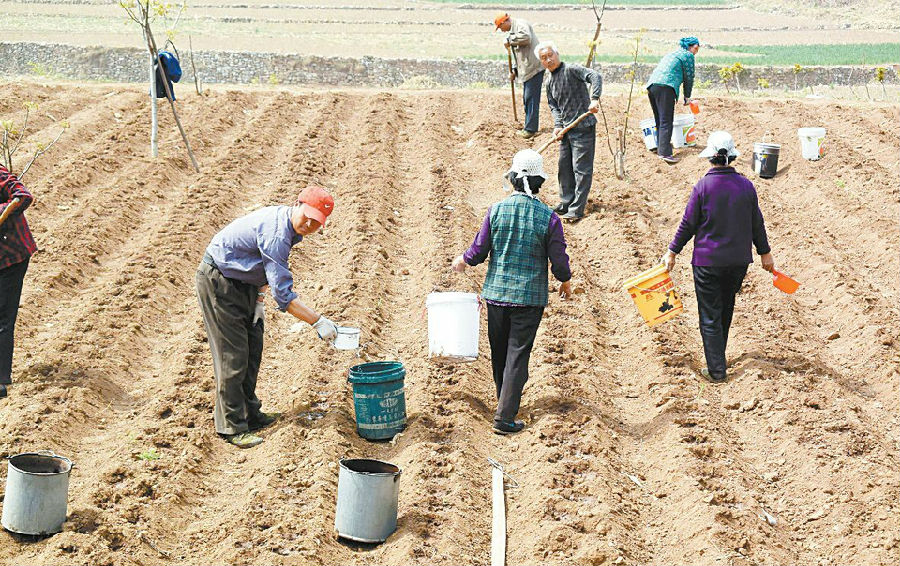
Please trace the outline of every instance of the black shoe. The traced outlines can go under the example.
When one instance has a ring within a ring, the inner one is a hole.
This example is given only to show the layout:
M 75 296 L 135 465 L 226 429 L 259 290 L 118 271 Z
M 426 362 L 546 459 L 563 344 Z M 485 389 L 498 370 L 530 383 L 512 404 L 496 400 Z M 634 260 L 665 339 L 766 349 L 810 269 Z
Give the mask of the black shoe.
M 255 431 L 269 426 L 278 420 L 281 414 L 276 412 L 270 413 L 261 412 L 253 418 L 248 418 L 248 423 L 249 431 Z
M 8 396 L 7 388 L 5 384 L 0 384 L 0 398 L 4 398 Z
M 553 208 L 553 212 L 557 213 L 558 215 L 562 215 L 566 213 L 567 211 L 567 207 L 566 207 L 561 204 Z
M 572 223 L 580 221 L 584 215 L 582 214 L 578 214 L 572 211 L 570 211 L 560 217 L 564 221 Z
M 518 433 L 524 429 L 525 425 L 524 421 L 495 421 L 492 429 L 495 434 L 506 435 Z
M 705 367 L 701 369 L 701 375 L 708 381 L 712 383 L 722 383 L 726 382 L 727 378 L 725 374 L 720 375 L 715 375 L 710 374 L 709 369 Z

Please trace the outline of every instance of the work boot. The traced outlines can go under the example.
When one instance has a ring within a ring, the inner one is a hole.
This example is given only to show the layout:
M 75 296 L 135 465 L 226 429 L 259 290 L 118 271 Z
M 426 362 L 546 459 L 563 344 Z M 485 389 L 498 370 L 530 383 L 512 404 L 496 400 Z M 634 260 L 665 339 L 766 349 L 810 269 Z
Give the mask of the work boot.
M 524 429 L 525 425 L 524 421 L 495 421 L 492 430 L 495 434 L 504 435 L 508 435 L 518 433 Z
M 263 442 L 263 438 L 247 432 L 230 435 L 225 435 L 226 441 L 235 446 L 242 449 L 255 447 Z
M 536 136 L 536 132 L 531 132 L 524 129 L 517 131 L 517 135 L 522 138 L 525 139 L 530 139 Z
M 726 375 L 716 376 L 712 376 L 709 371 L 707 367 L 703 367 L 700 372 L 703 377 L 709 381 L 713 383 L 724 383 L 727 379 Z
M 253 418 L 248 418 L 248 425 L 250 431 L 260 430 L 261 429 L 269 426 L 281 417 L 282 413 L 276 412 L 269 413 L 261 412 Z
M 0 398 L 4 398 L 8 396 L 7 386 L 4 384 L 0 384 Z
M 660 159 L 664 161 L 668 164 L 676 164 L 680 162 L 680 158 L 671 155 L 669 156 L 659 156 L 659 160 Z

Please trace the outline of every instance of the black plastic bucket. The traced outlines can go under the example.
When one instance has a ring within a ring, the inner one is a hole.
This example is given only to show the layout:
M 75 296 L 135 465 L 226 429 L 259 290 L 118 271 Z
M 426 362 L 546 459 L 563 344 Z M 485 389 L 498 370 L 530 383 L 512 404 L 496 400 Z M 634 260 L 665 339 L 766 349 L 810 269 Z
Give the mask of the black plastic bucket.
M 755 143 L 752 159 L 753 165 L 753 169 L 760 178 L 772 178 L 776 175 L 777 169 L 778 159 L 780 151 L 780 144 L 759 143 Z

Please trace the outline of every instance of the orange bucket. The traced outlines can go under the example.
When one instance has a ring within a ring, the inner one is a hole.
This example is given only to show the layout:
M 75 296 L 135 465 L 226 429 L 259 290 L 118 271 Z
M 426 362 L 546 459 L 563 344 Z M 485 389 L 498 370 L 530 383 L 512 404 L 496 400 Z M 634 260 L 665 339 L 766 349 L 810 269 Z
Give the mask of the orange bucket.
M 800 283 L 783 273 L 773 270 L 773 285 L 780 290 L 788 294 L 792 294 L 800 287 Z
M 675 317 L 683 311 L 683 305 L 677 293 L 673 282 L 665 266 L 661 264 L 637 275 L 624 282 L 622 289 L 628 292 L 646 323 L 651 327 L 669 320 Z

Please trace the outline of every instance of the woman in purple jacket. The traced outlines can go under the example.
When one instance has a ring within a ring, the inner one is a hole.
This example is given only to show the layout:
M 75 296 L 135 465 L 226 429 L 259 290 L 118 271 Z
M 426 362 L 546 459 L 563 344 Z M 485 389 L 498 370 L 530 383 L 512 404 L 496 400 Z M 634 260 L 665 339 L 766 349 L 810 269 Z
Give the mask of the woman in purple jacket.
M 709 136 L 706 148 L 699 157 L 707 157 L 713 166 L 694 187 L 679 227 L 662 260 L 669 271 L 673 269 L 677 255 L 693 236 L 694 242 L 692 265 L 699 315 L 699 323 L 707 365 L 701 372 L 712 382 L 724 382 L 726 378 L 726 361 L 725 352 L 735 304 L 735 296 L 740 289 L 749 265 L 752 261 L 751 243 L 760 256 L 762 268 L 771 273 L 775 268 L 755 188 L 750 180 L 738 173 L 730 165 L 739 154 L 730 133 L 718 130 Z

